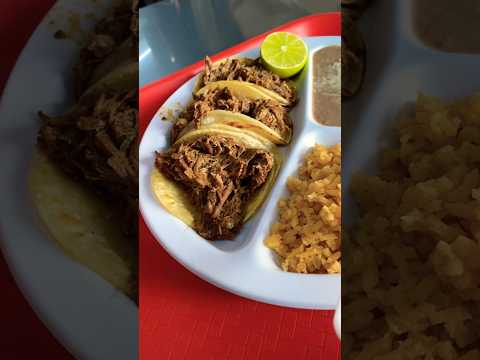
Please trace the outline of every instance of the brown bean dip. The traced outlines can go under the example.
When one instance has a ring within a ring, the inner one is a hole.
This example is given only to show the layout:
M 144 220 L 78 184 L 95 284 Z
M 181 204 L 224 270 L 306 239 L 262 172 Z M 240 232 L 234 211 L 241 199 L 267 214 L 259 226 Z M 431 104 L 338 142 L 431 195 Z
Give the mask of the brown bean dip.
M 313 100 L 312 104 L 313 108 L 313 115 L 316 121 L 324 125 L 331 126 L 341 126 L 341 46 L 329 46 L 316 51 L 313 57 Z

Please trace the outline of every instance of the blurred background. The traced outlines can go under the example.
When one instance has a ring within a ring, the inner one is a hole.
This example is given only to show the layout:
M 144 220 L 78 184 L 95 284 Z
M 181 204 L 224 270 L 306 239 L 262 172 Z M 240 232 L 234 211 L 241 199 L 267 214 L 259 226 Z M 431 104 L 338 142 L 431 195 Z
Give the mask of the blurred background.
M 318 12 L 338 11 L 340 7 L 340 0 L 184 0 L 164 0 L 162 1 L 141 1 L 140 20 L 139 28 L 140 32 L 139 52 L 140 60 L 140 86 L 161 78 L 174 71 L 180 69 L 201 59 L 206 55 L 214 54 L 237 43 L 294 19 Z

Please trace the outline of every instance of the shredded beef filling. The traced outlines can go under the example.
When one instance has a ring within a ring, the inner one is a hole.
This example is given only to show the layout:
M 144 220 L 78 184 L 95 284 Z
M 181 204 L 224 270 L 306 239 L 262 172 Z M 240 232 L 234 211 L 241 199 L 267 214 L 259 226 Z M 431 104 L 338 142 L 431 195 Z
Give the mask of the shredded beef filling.
M 200 217 L 195 220 L 194 228 L 203 237 L 209 240 L 232 239 L 241 227 L 245 214 L 245 206 L 259 188 L 264 185 L 273 166 L 273 155 L 265 150 L 248 149 L 238 144 L 232 138 L 217 136 L 203 136 L 188 144 L 180 144 L 163 153 L 157 153 L 155 164 L 160 171 L 171 179 L 180 183 L 191 196 L 194 204 L 201 212 Z
M 86 183 L 99 194 L 120 205 L 125 211 L 125 229 L 128 233 L 136 234 L 138 201 L 138 151 L 137 120 L 138 116 L 137 105 L 137 90 L 118 94 L 105 94 L 99 97 L 95 102 L 65 116 L 56 118 L 40 113 L 42 124 L 38 136 L 38 144 L 67 174 Z
M 224 80 L 239 80 L 256 84 L 264 87 L 277 93 L 286 99 L 293 105 L 296 100 L 296 95 L 294 89 L 288 85 L 288 83 L 277 75 L 265 69 L 259 62 L 259 60 L 243 63 L 236 59 L 228 59 L 223 63 L 219 65 L 214 65 L 208 56 L 205 59 L 205 73 L 202 80 L 204 85 L 212 82 Z
M 250 116 L 264 124 L 273 130 L 283 135 L 292 128 L 292 124 L 288 114 L 288 109 L 282 106 L 277 102 L 273 100 L 260 100 L 240 99 L 234 96 L 228 88 L 214 89 L 203 94 L 194 96 L 194 102 L 188 106 L 186 110 L 181 113 L 178 120 L 172 129 L 172 140 L 175 141 L 180 133 L 189 123 L 193 121 L 197 124 L 208 112 L 215 110 L 225 110 Z
M 74 76 L 74 89 L 77 99 L 86 90 L 96 67 L 100 64 L 121 44 L 128 39 L 131 38 L 135 44 L 138 42 L 138 0 L 133 0 L 131 6 L 119 6 L 115 8 L 113 14 L 100 20 L 96 25 L 93 33 L 89 40 L 87 45 L 81 50 L 79 62 L 75 65 L 73 70 Z M 137 57 L 137 54 L 132 54 L 133 59 Z

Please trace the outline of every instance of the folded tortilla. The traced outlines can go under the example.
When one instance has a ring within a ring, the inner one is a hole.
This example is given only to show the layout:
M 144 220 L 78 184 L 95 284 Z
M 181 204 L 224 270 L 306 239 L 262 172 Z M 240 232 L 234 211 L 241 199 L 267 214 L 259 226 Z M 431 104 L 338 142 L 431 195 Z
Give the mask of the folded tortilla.
M 249 92 L 254 96 L 267 96 L 286 106 L 292 106 L 296 101 L 296 90 L 294 84 L 290 81 L 283 80 L 261 65 L 258 60 L 247 58 L 227 58 L 214 63 L 206 56 L 205 63 L 205 70 L 199 74 L 195 88 L 195 92 L 202 91 L 202 89 L 212 83 L 221 84 L 221 81 L 235 81 L 242 82 L 248 85 Z M 243 67 L 245 71 L 235 74 L 239 67 Z M 236 62 L 237 67 L 231 63 Z
M 119 220 L 109 204 L 97 197 L 90 189 L 69 177 L 47 158 L 43 152 L 38 150 L 34 152 L 29 178 L 29 187 L 34 205 L 41 221 L 48 233 L 65 253 L 74 260 L 82 264 L 102 277 L 116 288 L 130 297 L 134 297 L 136 292 L 135 276 L 134 272 L 136 255 L 136 246 L 118 227 Z
M 51 149 L 52 158 L 48 157 L 39 144 L 34 152 L 29 175 L 29 186 L 35 208 L 47 232 L 67 255 L 101 276 L 113 286 L 135 300 L 137 293 L 137 242 L 125 232 L 121 224 L 125 224 L 125 214 L 120 212 L 106 197 L 98 195 L 99 189 L 81 177 L 79 173 L 73 175 L 71 168 L 67 174 L 55 158 L 58 153 Z M 115 94 L 122 94 L 138 85 L 138 64 L 132 61 L 111 71 L 86 90 L 75 105 L 64 114 L 52 117 L 42 114 L 41 117 L 51 122 L 52 126 L 70 131 L 73 123 L 81 120 L 84 109 L 91 107 L 106 93 Z M 85 153 L 96 149 L 84 149 Z M 48 136 L 48 130 L 41 135 Z
M 247 130 L 240 131 L 233 127 L 227 125 L 215 123 L 203 126 L 196 130 L 188 132 L 185 136 L 181 137 L 174 145 L 190 143 L 203 136 L 219 136 L 233 139 L 237 143 L 244 146 L 248 149 L 255 149 L 267 151 L 272 154 L 274 161 L 273 166 L 265 182 L 248 201 L 244 214 L 243 222 L 248 221 L 255 213 L 262 204 L 268 195 L 275 181 L 282 163 L 282 158 L 275 145 L 266 139 L 259 136 L 254 132 Z M 192 202 L 189 195 L 181 185 L 167 177 L 154 167 L 151 174 L 151 184 L 152 190 L 156 198 L 163 207 L 172 215 L 176 217 L 190 227 L 194 226 L 195 219 L 198 219 L 199 214 L 199 210 Z

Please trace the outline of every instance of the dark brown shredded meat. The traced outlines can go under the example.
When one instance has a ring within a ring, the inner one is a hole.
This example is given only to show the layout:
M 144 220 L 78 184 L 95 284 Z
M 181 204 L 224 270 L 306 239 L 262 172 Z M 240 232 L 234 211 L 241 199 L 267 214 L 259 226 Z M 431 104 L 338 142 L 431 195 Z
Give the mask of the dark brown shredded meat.
M 248 149 L 237 143 L 232 138 L 217 136 L 203 136 L 188 144 L 180 144 L 165 152 L 156 154 L 156 167 L 169 178 L 181 184 L 189 193 L 195 206 L 201 211 L 200 218 L 195 220 L 194 229 L 203 237 L 209 240 L 232 239 L 240 229 L 245 215 L 245 206 L 259 188 L 264 185 L 273 166 L 273 155 L 265 150 Z
M 131 6 L 119 6 L 114 9 L 113 14 L 104 18 L 97 23 L 93 32 L 87 44 L 80 52 L 80 58 L 77 64 L 73 68 L 75 96 L 78 98 L 87 89 L 96 67 L 102 63 L 113 51 L 128 39 L 131 39 L 135 45 L 138 40 L 138 1 L 134 0 Z M 132 54 L 132 57 L 136 58 L 136 54 Z
M 38 144 L 47 153 L 48 157 L 54 161 L 69 175 L 88 184 L 95 191 L 109 200 L 119 204 L 125 211 L 125 230 L 129 233 L 136 234 L 136 230 L 138 202 L 138 149 L 137 120 L 138 116 L 137 105 L 137 90 L 128 92 L 112 94 L 103 94 L 94 102 L 64 116 L 56 118 L 40 113 L 42 124 L 38 136 Z
M 139 4 L 139 0 L 133 0 L 132 3 L 131 8 L 132 14 L 130 22 L 130 30 L 132 34 L 134 39 L 138 42 L 138 31 L 139 33 L 138 24 L 138 18 Z
M 286 99 L 292 106 L 296 101 L 296 94 L 294 89 L 284 80 L 277 75 L 269 71 L 262 66 L 259 59 L 248 61 L 241 61 L 238 59 L 226 59 L 222 64 L 213 64 L 208 55 L 205 59 L 205 72 L 202 81 L 202 85 L 217 81 L 226 80 L 240 80 L 262 86 L 277 93 Z
M 197 124 L 207 113 L 213 110 L 225 110 L 246 115 L 251 117 L 259 121 L 282 135 L 292 130 L 292 124 L 288 114 L 288 109 L 282 106 L 277 102 L 273 100 L 258 100 L 242 99 L 236 98 L 228 88 L 217 88 L 200 95 L 195 95 L 194 100 L 179 116 L 178 120 L 174 125 L 172 129 L 172 140 L 175 141 L 180 133 L 189 123 L 193 121 Z
M 42 123 L 37 137 L 38 145 L 59 168 L 74 179 L 85 184 L 115 209 L 115 219 L 120 218 L 122 227 L 131 243 L 133 251 L 137 251 L 138 205 L 138 149 L 139 145 L 138 132 L 138 90 L 118 89 L 104 89 L 103 94 L 84 95 L 73 110 L 62 116 L 54 117 L 39 113 Z M 93 79 L 96 70 L 109 59 L 118 60 L 117 51 L 123 47 L 129 50 L 125 55 L 135 62 L 138 56 L 138 0 L 116 3 L 111 15 L 101 19 L 96 25 L 87 45 L 81 50 L 79 59 L 73 70 L 73 87 L 76 97 L 80 98 Z M 129 294 L 136 302 L 138 289 L 137 262 L 136 254 L 131 263 L 132 274 Z M 107 72 L 112 71 L 113 67 L 103 66 Z

